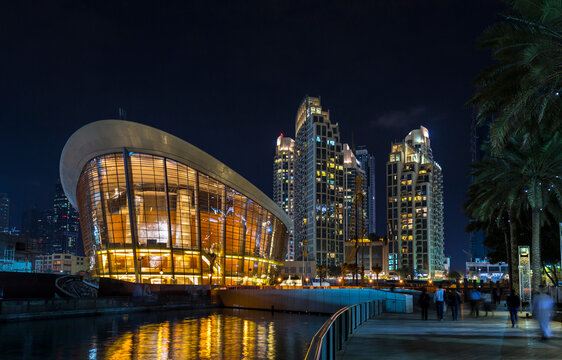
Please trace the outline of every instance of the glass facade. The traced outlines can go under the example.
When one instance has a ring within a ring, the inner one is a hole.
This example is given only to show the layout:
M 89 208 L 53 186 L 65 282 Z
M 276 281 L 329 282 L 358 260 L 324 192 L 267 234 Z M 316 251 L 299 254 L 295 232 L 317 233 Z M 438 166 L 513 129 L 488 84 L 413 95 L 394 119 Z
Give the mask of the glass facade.
M 93 272 L 99 277 L 108 277 L 134 282 L 172 284 L 212 284 L 225 285 L 250 284 L 266 284 L 284 260 L 287 235 L 287 228 L 283 222 L 259 204 L 246 196 L 209 176 L 179 162 L 159 156 L 125 151 L 99 156 L 87 162 L 82 171 L 77 186 L 77 198 L 86 255 L 90 257 Z

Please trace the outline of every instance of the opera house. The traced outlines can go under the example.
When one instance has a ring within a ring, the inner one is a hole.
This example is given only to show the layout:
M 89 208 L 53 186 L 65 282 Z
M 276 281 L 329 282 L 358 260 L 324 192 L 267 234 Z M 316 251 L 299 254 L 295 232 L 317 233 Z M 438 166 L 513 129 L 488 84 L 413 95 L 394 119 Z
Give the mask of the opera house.
M 267 283 L 283 263 L 291 220 L 274 202 L 248 181 L 228 167 L 205 152 L 174 136 L 154 128 L 133 122 L 117 120 L 105 120 L 88 124 L 74 133 L 67 142 L 62 152 L 60 164 L 60 177 L 66 195 L 79 214 L 85 251 L 91 262 L 91 270 L 94 275 L 141 283 L 182 284 L 212 284 L 226 285 Z

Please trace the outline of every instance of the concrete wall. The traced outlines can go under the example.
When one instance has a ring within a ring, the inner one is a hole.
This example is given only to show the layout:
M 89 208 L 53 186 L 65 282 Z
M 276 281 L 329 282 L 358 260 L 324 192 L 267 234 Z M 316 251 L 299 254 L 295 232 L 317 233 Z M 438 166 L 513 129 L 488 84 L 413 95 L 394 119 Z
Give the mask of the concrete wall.
M 372 300 L 385 300 L 385 312 L 402 312 L 411 313 L 413 309 L 413 299 L 412 295 L 389 292 L 371 289 L 229 289 L 217 291 L 224 306 L 270 310 L 273 306 L 275 310 L 327 313 L 333 313 L 345 306 Z

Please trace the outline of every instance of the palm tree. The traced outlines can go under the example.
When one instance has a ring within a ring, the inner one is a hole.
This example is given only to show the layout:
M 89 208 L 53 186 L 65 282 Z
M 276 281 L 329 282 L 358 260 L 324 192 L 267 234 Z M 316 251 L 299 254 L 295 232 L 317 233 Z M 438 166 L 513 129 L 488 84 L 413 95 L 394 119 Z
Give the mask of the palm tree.
M 340 264 L 341 270 L 342 286 L 345 286 L 345 279 L 346 275 L 350 268 L 349 264 L 348 264 L 344 262 Z
M 383 268 L 377 263 L 374 265 L 373 265 L 371 270 L 375 273 L 376 277 L 376 280 L 377 288 L 379 288 L 379 274 L 382 272 Z
M 533 291 L 538 291 L 541 283 L 541 271 L 542 267 L 541 254 L 541 241 L 540 234 L 541 226 L 545 219 L 544 212 L 556 213 L 562 206 L 562 137 L 558 131 L 549 139 L 540 139 L 525 148 L 519 139 L 513 138 L 509 142 L 506 154 L 506 158 L 512 170 L 513 188 L 519 190 L 523 201 L 521 205 L 531 210 L 532 218 L 532 246 L 531 250 L 533 275 L 532 282 Z
M 507 162 L 501 157 L 490 155 L 479 162 L 472 164 L 471 174 L 474 179 L 467 192 L 467 200 L 463 207 L 469 217 L 476 220 L 478 226 L 472 226 L 472 231 L 478 230 L 482 224 L 486 232 L 490 234 L 490 227 L 496 227 L 504 233 L 504 237 L 507 261 L 509 269 L 510 286 L 518 292 L 518 263 L 515 212 L 521 207 L 516 202 L 519 198 L 517 191 L 511 185 L 512 180 L 509 175 L 511 171 Z M 506 234 L 509 227 L 509 236 Z
M 517 133 L 525 133 L 524 144 L 534 139 L 540 131 L 553 132 L 560 129 L 562 73 L 561 69 L 562 59 L 562 16 L 562 2 L 546 0 L 519 0 L 510 2 L 512 7 L 510 14 L 504 16 L 504 20 L 490 27 L 482 36 L 479 41 L 480 46 L 491 49 L 493 57 L 497 60 L 496 64 L 482 72 L 476 80 L 477 92 L 469 101 L 468 105 L 475 106 L 477 111 L 476 116 L 480 124 L 490 123 L 490 138 L 493 152 L 501 151 L 511 136 Z
M 320 279 L 320 286 L 322 286 L 323 278 L 325 278 L 326 272 L 327 270 L 325 266 L 323 265 L 316 265 L 316 271 Z

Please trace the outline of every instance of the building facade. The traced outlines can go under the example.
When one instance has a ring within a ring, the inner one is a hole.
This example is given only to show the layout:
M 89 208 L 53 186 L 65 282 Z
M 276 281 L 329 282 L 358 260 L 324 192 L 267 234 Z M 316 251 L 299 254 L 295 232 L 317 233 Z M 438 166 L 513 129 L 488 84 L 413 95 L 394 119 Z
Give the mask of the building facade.
M 344 170 L 344 227 L 344 241 L 348 241 L 366 238 L 368 229 L 367 226 L 367 181 L 365 172 L 361 168 L 360 163 L 351 149 L 347 144 L 343 144 Z M 345 262 L 349 263 L 351 259 L 345 258 Z
M 60 273 L 72 275 L 75 275 L 81 272 L 87 272 L 89 268 L 88 258 L 86 257 L 65 253 L 59 253 L 57 254 L 40 255 L 35 258 L 35 269 L 37 272 L 54 273 Z
M 439 278 L 444 276 L 443 259 L 443 189 L 442 170 L 440 166 L 433 158 L 428 131 L 425 127 L 412 130 L 404 140 L 391 144 L 391 151 L 387 167 L 387 217 L 389 228 L 389 234 L 388 267 L 390 272 L 406 271 L 420 277 Z
M 295 174 L 295 143 L 292 138 L 286 137 L 281 134 L 277 139 L 273 170 L 273 199 L 285 212 L 293 220 L 295 207 L 294 200 L 294 196 L 295 192 L 294 188 L 295 182 L 294 178 Z M 287 248 L 287 252 L 285 260 L 291 261 L 295 261 L 294 234 L 294 230 L 292 227 L 289 231 L 289 239 Z
M 78 243 L 80 240 L 80 229 L 78 211 L 72 206 L 64 192 L 60 181 L 56 183 L 51 218 L 51 226 L 52 234 L 45 247 L 45 253 L 50 254 L 61 253 L 77 255 Z
M 367 230 L 369 234 L 376 233 L 376 206 L 375 201 L 376 197 L 375 188 L 375 157 L 371 154 L 369 154 L 367 148 L 364 146 L 358 146 L 355 152 L 357 158 L 361 165 L 361 169 L 365 172 L 366 179 L 367 199 Z
M 344 172 L 343 165 L 343 155 L 338 124 L 331 123 L 328 111 L 323 110 L 319 98 L 307 96 L 299 106 L 296 117 L 295 145 L 296 151 L 295 178 L 295 213 L 294 217 L 295 235 L 295 259 L 308 261 L 315 260 L 317 264 L 328 265 L 337 265 L 343 262 L 344 254 L 343 213 Z
M 0 232 L 9 232 L 10 230 L 10 199 L 7 193 L 0 193 Z
M 61 157 L 60 168 L 62 185 L 69 200 L 79 210 L 84 247 L 93 273 L 97 276 L 114 278 L 139 283 L 191 284 L 264 284 L 279 271 L 284 259 L 291 220 L 275 203 L 249 182 L 225 165 L 194 146 L 174 136 L 151 127 L 127 121 L 105 120 L 86 125 L 73 134 L 66 144 Z

